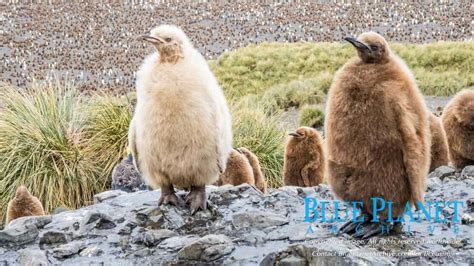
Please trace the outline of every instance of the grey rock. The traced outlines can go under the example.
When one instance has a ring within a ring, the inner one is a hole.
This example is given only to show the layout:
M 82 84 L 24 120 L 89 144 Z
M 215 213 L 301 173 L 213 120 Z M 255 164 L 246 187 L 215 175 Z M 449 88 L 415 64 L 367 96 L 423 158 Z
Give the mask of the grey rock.
M 85 243 L 76 241 L 77 242 L 73 242 L 66 244 L 61 245 L 56 248 L 55 247 L 52 251 L 52 255 L 56 258 L 58 258 L 62 259 L 77 254 L 86 247 Z
M 95 212 L 90 212 L 83 218 L 79 226 L 79 234 L 84 234 L 95 228 L 100 230 L 111 229 L 116 227 L 115 223 L 111 217 L 103 213 Z
M 178 233 L 166 229 L 162 229 L 160 230 L 148 230 L 144 232 L 139 233 L 138 235 L 134 237 L 133 242 L 136 244 L 142 244 L 149 247 L 155 246 L 160 242 L 165 239 L 176 236 L 178 236 Z
M 54 230 L 48 230 L 50 231 L 43 232 L 40 237 L 40 244 L 53 244 L 66 243 L 70 241 L 72 237 L 72 233 L 65 233 L 64 231 Z
M 312 227 L 313 232 L 308 233 L 309 224 L 305 223 L 296 224 L 286 225 L 280 227 L 268 233 L 266 238 L 269 240 L 284 240 L 297 241 L 301 241 L 309 239 L 320 238 L 329 234 L 319 228 Z
M 437 177 L 438 178 L 441 180 L 449 176 L 454 176 L 456 172 L 455 168 L 448 166 L 441 166 L 435 169 L 435 170 L 428 175 L 428 179 Z
M 0 246 L 13 246 L 26 244 L 35 241 L 39 234 L 39 230 L 35 227 L 11 227 L 4 230 L 0 231 Z
M 178 250 L 185 246 L 185 245 L 198 239 L 200 239 L 196 236 L 192 235 L 187 235 L 189 236 L 178 236 L 169 238 L 162 241 L 158 246 L 160 248 L 170 250 Z
M 58 214 L 64 212 L 71 211 L 65 207 L 61 206 L 56 208 L 55 209 L 53 213 L 54 214 Z
M 80 256 L 90 257 L 99 256 L 102 254 L 103 254 L 103 250 L 96 246 L 91 246 L 93 247 L 88 247 L 84 249 L 80 252 Z
M 8 240 L 0 248 L 0 265 L 15 265 L 19 263 L 20 250 L 44 250 L 50 265 L 95 265 L 99 263 L 123 265 L 185 265 L 189 264 L 234 265 L 298 265 L 302 263 L 306 265 L 360 265 L 387 265 L 391 264 L 410 265 L 426 264 L 469 265 L 474 255 L 472 228 L 469 217 L 474 216 L 474 178 L 446 178 L 440 183 L 440 178 L 434 177 L 432 185 L 425 195 L 425 201 L 463 201 L 464 207 L 459 209 L 459 217 L 465 221 L 454 224 L 451 220 L 446 224 L 427 221 L 424 217 L 422 222 L 405 222 L 403 228 L 411 227 L 410 232 L 374 238 L 375 242 L 365 240 L 359 243 L 333 242 L 341 240 L 354 240 L 346 236 L 335 236 L 331 228 L 339 228 L 342 223 L 316 221 L 312 226 L 312 232 L 307 231 L 309 224 L 304 221 L 304 197 L 315 197 L 319 202 L 335 200 L 328 185 L 309 188 L 287 187 L 270 190 L 269 194 L 264 196 L 249 185 L 218 187 L 210 186 L 206 188 L 209 198 L 209 210 L 190 215 L 188 206 L 157 206 L 160 190 L 123 193 L 96 204 L 46 217 L 26 218 L 13 221 L 7 231 Z M 426 257 L 417 256 L 403 257 L 386 255 L 364 256 L 360 253 L 405 251 L 409 250 L 419 254 L 430 251 L 445 251 L 454 255 Z M 420 243 L 390 244 L 379 242 L 388 239 L 414 240 Z M 453 218 L 453 210 L 441 205 L 442 210 L 441 217 Z M 328 205 L 325 217 L 332 217 L 335 211 L 334 206 Z M 29 230 L 33 233 L 23 245 L 23 234 Z M 332 252 L 340 255 L 316 256 L 317 252 Z M 343 217 L 347 207 L 339 206 L 339 217 Z M 57 243 L 69 238 L 71 232 L 73 236 L 72 241 L 65 244 Z M 11 235 L 13 229 L 18 230 L 18 240 Z M 178 197 L 184 197 L 186 191 L 177 191 Z M 428 230 L 430 226 L 434 226 L 433 233 Z M 452 232 L 454 228 L 458 229 L 457 233 Z
M 46 266 L 48 265 L 48 261 L 45 252 L 41 250 L 37 249 L 24 249 L 19 251 L 19 264 L 25 266 Z
M 15 228 L 30 227 L 34 227 L 38 229 L 42 228 L 46 225 L 52 222 L 52 216 L 50 215 L 45 215 L 43 216 L 31 216 L 21 217 L 14 220 L 10 222 L 7 228 Z
M 281 215 L 269 212 L 257 211 L 251 211 L 245 212 L 233 215 L 232 220 L 233 225 L 237 228 L 241 228 L 250 227 L 257 229 L 263 229 L 272 226 L 278 226 L 286 224 L 289 222 L 287 218 Z
M 305 266 L 306 264 L 306 260 L 303 258 L 298 257 L 290 255 L 290 256 L 284 258 L 280 260 L 280 264 L 278 265 L 285 266 Z
M 230 253 L 234 250 L 234 245 L 228 237 L 224 235 L 212 235 L 207 235 L 183 247 L 177 254 L 178 258 L 183 260 L 200 261 L 208 262 L 217 260 Z
M 463 224 L 469 225 L 474 224 L 474 218 L 470 215 L 468 213 L 464 213 L 461 218 L 462 225 Z
M 107 191 L 94 195 L 93 200 L 94 200 L 94 204 L 100 203 L 117 197 L 118 196 L 125 194 L 126 194 L 126 192 L 119 190 L 110 190 L 112 191 Z
M 472 166 L 467 166 L 462 170 L 461 174 L 461 178 L 465 179 L 468 178 L 474 178 L 474 165 L 470 165 Z
M 468 208 L 474 208 L 474 198 L 469 198 L 471 199 L 466 200 L 466 204 Z

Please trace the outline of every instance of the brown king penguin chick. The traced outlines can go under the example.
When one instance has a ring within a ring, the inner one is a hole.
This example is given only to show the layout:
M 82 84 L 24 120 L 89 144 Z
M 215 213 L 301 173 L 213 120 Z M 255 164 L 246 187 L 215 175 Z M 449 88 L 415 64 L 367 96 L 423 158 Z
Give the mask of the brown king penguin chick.
M 241 184 L 246 183 L 253 186 L 255 185 L 255 181 L 252 168 L 247 158 L 237 150 L 233 149 L 230 154 L 229 158 L 227 161 L 226 170 L 221 174 L 217 183 L 218 187 L 226 184 L 230 184 L 236 186 Z
M 456 95 L 446 106 L 442 116 L 442 121 L 446 134 L 448 143 L 450 160 L 457 170 L 461 170 L 468 165 L 474 165 L 474 90 L 463 90 Z
M 323 181 L 325 170 L 325 157 L 322 138 L 315 128 L 305 127 L 300 127 L 294 132 L 289 134 L 285 149 L 283 170 L 284 174 L 284 185 L 289 186 L 310 187 L 319 185 Z
M 437 118 L 434 114 L 430 114 L 429 119 L 430 123 L 431 141 L 431 162 L 429 172 L 433 171 L 437 168 L 444 165 L 448 165 L 449 161 L 448 154 L 448 145 L 445 130 L 444 130 L 438 117 Z
M 244 147 L 239 147 L 241 148 L 236 149 L 241 153 L 246 156 L 252 168 L 255 182 L 255 187 L 263 193 L 265 194 L 268 192 L 267 185 L 263 172 L 262 172 L 258 157 L 253 153 L 251 151 Z
M 340 232 L 352 234 L 356 237 L 366 238 L 379 233 L 383 223 L 390 229 L 393 225 L 387 221 L 388 210 L 387 206 L 376 214 L 372 213 L 373 203 L 378 209 L 383 205 L 379 202 L 372 203 L 371 197 L 377 197 L 393 203 L 391 211 L 393 219 L 401 215 L 407 202 L 412 205 L 419 201 L 423 201 L 423 195 L 430 163 L 430 151 L 431 139 L 430 135 L 428 109 L 410 71 L 404 62 L 390 50 L 389 45 L 383 37 L 373 32 L 366 32 L 356 38 L 344 38 L 357 49 L 358 56 L 351 59 L 336 73 L 328 94 L 325 128 L 328 157 L 328 181 L 335 195 L 345 201 L 358 201 L 363 203 L 361 209 L 364 222 L 350 221 L 340 228 Z M 381 222 L 370 223 L 367 218 L 379 217 Z M 360 225 L 360 230 L 354 231 Z
M 21 186 L 17 188 L 15 197 L 8 203 L 6 221 L 5 225 L 7 225 L 13 220 L 21 217 L 28 216 L 36 216 L 45 215 L 42 203 L 40 202 L 38 198 L 31 195 L 27 188 L 25 186 Z
M 182 205 L 182 201 L 175 193 L 175 187 L 190 190 L 185 199 L 190 206 L 191 214 L 207 208 L 207 198 L 205 187 L 217 181 L 220 174 L 225 170 L 228 157 L 232 149 L 231 116 L 223 93 L 206 60 L 193 45 L 184 32 L 176 26 L 162 25 L 151 30 L 149 34 L 141 36 L 140 39 L 152 45 L 157 50 L 147 57 L 137 73 L 136 83 L 137 103 L 129 130 L 129 145 L 136 168 L 148 185 L 162 190 L 158 204 Z

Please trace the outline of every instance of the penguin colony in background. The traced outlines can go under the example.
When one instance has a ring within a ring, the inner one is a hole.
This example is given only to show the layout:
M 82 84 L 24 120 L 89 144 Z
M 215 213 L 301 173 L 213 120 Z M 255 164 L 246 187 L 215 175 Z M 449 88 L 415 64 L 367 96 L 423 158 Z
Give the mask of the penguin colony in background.
M 440 121 L 428 111 L 411 73 L 405 63 L 393 53 L 383 37 L 369 31 L 355 38 L 345 38 L 355 47 L 358 56 L 350 60 L 336 73 L 328 95 L 324 141 L 315 129 L 303 127 L 290 134 L 284 153 L 284 184 L 303 187 L 319 185 L 326 178 L 336 196 L 347 201 L 363 201 L 365 206 L 370 206 L 370 197 L 381 197 L 394 203 L 392 207 L 394 217 L 401 214 L 406 203 L 413 205 L 423 200 L 428 172 L 450 162 L 459 170 L 474 163 L 474 92 L 471 88 L 456 95 L 446 107 Z M 190 190 L 185 199 L 193 213 L 200 209 L 205 210 L 207 199 L 204 186 L 215 183 L 219 185 L 248 183 L 267 194 L 267 185 L 257 156 L 245 148 L 232 149 L 231 119 L 224 96 L 206 62 L 182 31 L 174 26 L 164 25 L 155 28 L 139 39 L 154 46 L 157 51 L 147 57 L 137 74 L 137 105 L 129 130 L 129 145 L 132 155 L 114 170 L 114 180 L 133 189 L 138 173 L 152 188 L 161 188 L 160 204 L 182 205 L 184 201 L 175 194 L 175 187 Z M 7 223 L 21 216 L 45 214 L 40 201 L 21 186 L 8 206 Z M 376 234 L 379 224 L 366 221 L 360 222 L 347 222 L 340 231 L 359 237 L 367 237 Z M 386 224 L 387 212 L 381 212 L 381 222 Z M 128 172 L 133 173 L 133 180 L 125 180 Z M 372 216 L 371 210 L 362 208 L 365 215 Z M 356 233 L 354 229 L 360 225 L 364 229 Z M 133 161 L 134 169 L 130 168 L 130 160 Z

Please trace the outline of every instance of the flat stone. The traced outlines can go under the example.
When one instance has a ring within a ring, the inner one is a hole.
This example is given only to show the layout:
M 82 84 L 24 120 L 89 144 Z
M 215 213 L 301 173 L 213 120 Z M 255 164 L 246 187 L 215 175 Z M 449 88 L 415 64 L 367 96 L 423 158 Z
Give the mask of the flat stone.
M 66 243 L 70 241 L 72 237 L 72 234 L 68 234 L 63 231 L 55 230 L 51 230 L 44 232 L 40 237 L 40 244 L 51 244 Z
M 447 177 L 455 175 L 456 170 L 455 169 L 455 168 L 448 166 L 441 166 L 437 168 L 432 172 L 428 175 L 428 179 L 436 177 L 442 180 Z
M 463 179 L 470 178 L 474 178 L 474 165 L 470 165 L 472 166 L 467 166 L 462 170 L 461 174 L 461 178 Z
M 468 213 L 464 213 L 461 218 L 462 225 L 463 224 L 469 225 L 474 224 L 474 218 L 470 215 Z
M 293 256 L 290 256 L 286 257 L 281 260 L 279 265 L 284 266 L 305 266 L 306 264 L 306 260 L 300 257 Z
M 221 258 L 226 255 L 231 253 L 234 249 L 234 245 L 228 237 L 224 235 L 212 235 L 207 235 L 191 243 L 186 245 L 179 251 L 177 255 L 179 259 L 197 261 L 201 261 L 208 262 L 216 260 Z
M 84 242 L 70 242 L 72 243 L 64 244 L 52 250 L 53 256 L 56 258 L 65 258 L 79 253 L 86 246 Z
M 319 238 L 323 236 L 328 235 L 328 233 L 321 229 L 313 226 L 312 228 L 313 232 L 308 232 L 309 223 L 298 223 L 296 224 L 286 225 L 274 230 L 267 234 L 266 239 L 271 240 L 280 240 L 301 241 L 307 239 L 312 239 Z
M 116 225 L 112 218 L 107 215 L 103 213 L 94 212 L 90 212 L 82 219 L 80 224 L 79 227 L 79 234 L 84 234 L 91 230 L 95 228 L 96 229 L 102 230 L 111 229 L 116 227 Z
M 55 209 L 53 213 L 54 214 L 58 214 L 64 212 L 70 211 L 70 210 L 62 206 L 60 206 L 56 208 Z
M 39 232 L 37 228 L 35 227 L 15 227 L 13 228 L 8 228 L 4 230 L 0 231 L 0 246 L 13 246 L 26 244 L 35 241 L 35 240 L 38 236 Z
M 103 252 L 103 250 L 96 246 L 91 246 L 93 247 L 88 247 L 84 249 L 80 252 L 80 256 L 89 257 L 93 257 L 101 255 Z
M 251 227 L 255 229 L 263 229 L 272 226 L 278 226 L 289 223 L 288 218 L 281 215 L 269 212 L 257 211 L 247 211 L 249 212 L 239 213 L 232 216 L 232 223 L 236 228 L 240 228 Z
M 94 204 L 96 204 L 112 199 L 122 195 L 127 194 L 126 192 L 119 190 L 110 190 L 112 191 L 107 191 L 94 195 L 93 200 L 94 200 Z
M 6 227 L 7 228 L 31 227 L 36 227 L 34 228 L 40 229 L 44 227 L 46 225 L 52 222 L 52 216 L 50 215 L 44 215 L 42 216 L 31 216 L 21 217 L 14 220 L 9 223 Z
M 170 250 L 178 250 L 185 246 L 185 245 L 198 239 L 200 238 L 194 235 L 189 235 L 187 236 L 177 236 L 165 239 L 157 246 L 160 248 Z
M 155 246 L 160 242 L 165 239 L 176 236 L 178 236 L 178 233 L 166 229 L 162 229 L 160 230 L 148 230 L 144 232 L 139 233 L 135 238 L 134 236 L 133 242 L 137 244 L 142 244 L 149 247 Z
M 45 253 L 43 250 L 35 249 L 24 249 L 20 251 L 19 252 L 19 264 L 23 266 L 46 266 L 48 265 L 48 261 Z

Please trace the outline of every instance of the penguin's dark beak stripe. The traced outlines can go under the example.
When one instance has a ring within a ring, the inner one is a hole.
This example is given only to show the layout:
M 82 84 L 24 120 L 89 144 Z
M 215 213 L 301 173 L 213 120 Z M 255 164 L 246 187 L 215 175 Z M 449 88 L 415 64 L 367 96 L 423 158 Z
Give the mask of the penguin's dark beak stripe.
M 350 43 L 359 50 L 364 51 L 370 51 L 370 48 L 368 46 L 352 37 L 347 37 L 343 39 L 347 41 Z
M 147 41 L 153 43 L 164 43 L 166 42 L 162 39 L 158 37 L 153 37 L 149 35 L 142 35 L 137 38 L 137 39 L 143 41 Z
M 289 133 L 290 136 L 297 137 L 301 137 L 301 135 L 295 132 L 291 133 Z

